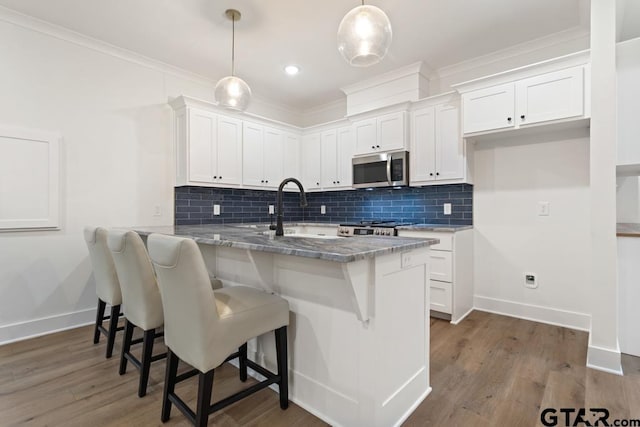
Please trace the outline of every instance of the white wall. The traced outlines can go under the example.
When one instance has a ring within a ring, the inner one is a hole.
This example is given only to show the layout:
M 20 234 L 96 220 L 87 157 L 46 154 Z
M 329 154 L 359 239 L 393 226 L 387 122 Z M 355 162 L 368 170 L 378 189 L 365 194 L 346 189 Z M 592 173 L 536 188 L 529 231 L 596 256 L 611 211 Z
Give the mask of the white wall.
M 590 258 L 589 138 L 587 128 L 524 137 L 514 136 L 476 143 L 474 165 L 475 174 L 474 195 L 474 268 L 475 304 L 477 308 L 585 330 L 589 329 L 590 301 L 586 289 L 590 282 L 590 272 L 586 263 Z M 524 272 L 536 274 L 539 284 L 537 290 L 524 287 Z M 550 202 L 550 216 L 538 216 L 537 208 L 540 201 Z

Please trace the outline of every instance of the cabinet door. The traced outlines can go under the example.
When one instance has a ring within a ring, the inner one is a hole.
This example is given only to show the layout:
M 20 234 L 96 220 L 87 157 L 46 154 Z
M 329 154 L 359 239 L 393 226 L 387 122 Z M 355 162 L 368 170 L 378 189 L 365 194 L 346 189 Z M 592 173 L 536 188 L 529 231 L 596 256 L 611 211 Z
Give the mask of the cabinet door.
M 378 145 L 377 138 L 377 120 L 374 118 L 354 122 L 353 127 L 354 136 L 355 140 L 356 154 L 365 154 L 377 151 L 376 145 Z
M 463 140 L 460 134 L 459 127 L 459 109 L 457 105 L 441 105 L 436 108 L 436 135 L 435 156 L 436 180 L 447 180 L 460 179 L 464 178 L 464 173 L 465 161 Z
M 337 184 L 337 131 L 335 130 L 323 132 L 321 135 L 321 185 L 324 189 L 335 187 Z
M 410 173 L 410 183 L 419 182 L 431 181 L 435 180 L 436 166 L 435 158 L 436 130 L 436 118 L 435 107 L 430 107 L 415 111 L 412 115 L 411 149 L 410 158 L 411 162 Z
M 283 178 L 283 167 L 284 161 L 283 157 L 284 151 L 283 145 L 284 137 L 283 132 L 275 129 L 265 128 L 264 135 L 264 165 L 265 185 L 271 187 L 278 187 Z
M 337 142 L 337 156 L 336 160 L 337 166 L 337 186 L 350 188 L 352 185 L 352 159 L 355 151 L 355 147 L 352 129 L 351 127 L 347 127 L 338 129 Z
M 222 116 L 218 116 L 217 133 L 217 169 L 218 183 L 223 184 L 227 184 L 240 185 L 242 181 L 242 121 Z
M 397 112 L 378 117 L 377 122 L 377 139 L 376 148 L 382 151 L 395 150 L 401 150 L 405 148 L 406 138 L 406 112 Z
M 284 149 L 283 160 L 284 158 L 283 172 L 284 178 L 292 177 L 295 178 L 300 179 L 300 138 L 298 135 L 286 133 L 284 136 Z
M 321 147 L 320 136 L 319 132 L 314 134 L 306 135 L 302 138 L 301 150 L 302 156 L 301 160 L 302 174 L 302 180 L 305 189 L 310 190 L 319 189 L 321 186 Z
M 517 115 L 516 120 L 520 126 L 547 121 L 580 116 L 584 113 L 584 86 L 583 67 L 575 67 L 568 69 L 554 72 L 522 80 L 516 83 L 516 99 L 517 105 L 516 109 Z
M 243 185 L 260 186 L 264 184 L 263 159 L 264 156 L 263 151 L 264 140 L 263 127 L 253 123 L 244 121 L 243 126 Z
M 442 282 L 434 280 L 430 280 L 430 309 L 436 311 L 447 314 L 452 314 L 452 283 Z
M 188 144 L 189 150 L 188 180 L 194 182 L 205 182 L 210 183 L 216 181 L 213 177 L 218 174 L 215 172 L 216 156 L 215 145 L 217 130 L 217 119 L 215 114 L 209 112 L 192 109 L 189 112 Z
M 514 83 L 510 83 L 473 91 L 462 94 L 463 110 L 463 128 L 465 134 L 484 131 L 514 127 L 515 122 L 514 111 Z

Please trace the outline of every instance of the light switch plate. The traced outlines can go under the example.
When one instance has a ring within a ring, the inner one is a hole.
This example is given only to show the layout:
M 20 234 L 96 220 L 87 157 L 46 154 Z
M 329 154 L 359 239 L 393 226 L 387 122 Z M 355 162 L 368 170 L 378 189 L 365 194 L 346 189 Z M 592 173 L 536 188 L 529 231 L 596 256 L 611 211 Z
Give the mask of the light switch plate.
M 326 215 L 326 207 L 325 205 L 321 205 L 321 210 L 320 208 L 321 212 L 320 213 L 324 215 L 325 213 Z
M 451 215 L 452 211 L 452 207 L 451 203 L 445 203 L 444 206 L 444 214 L 447 215 Z
M 274 206 L 275 205 L 270 205 L 269 204 L 268 209 L 269 214 L 273 215 L 275 213 Z
M 550 203 L 547 201 L 539 201 L 538 204 L 538 216 L 549 216 L 550 214 Z
M 215 204 L 213 207 L 213 215 L 220 215 L 221 209 L 219 204 Z

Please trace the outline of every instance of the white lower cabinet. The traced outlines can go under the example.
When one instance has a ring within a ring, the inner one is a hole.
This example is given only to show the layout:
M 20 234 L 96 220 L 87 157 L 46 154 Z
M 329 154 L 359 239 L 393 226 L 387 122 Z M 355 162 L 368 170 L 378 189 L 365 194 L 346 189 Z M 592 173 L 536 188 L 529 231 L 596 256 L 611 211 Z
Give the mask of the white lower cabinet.
M 434 231 L 404 230 L 400 229 L 397 234 L 402 237 L 427 238 L 439 239 L 441 243 L 431 246 L 429 267 L 430 271 L 430 310 L 435 317 L 450 317 L 451 322 L 455 324 L 462 320 L 471 311 L 473 303 L 473 228 L 454 232 L 448 231 Z

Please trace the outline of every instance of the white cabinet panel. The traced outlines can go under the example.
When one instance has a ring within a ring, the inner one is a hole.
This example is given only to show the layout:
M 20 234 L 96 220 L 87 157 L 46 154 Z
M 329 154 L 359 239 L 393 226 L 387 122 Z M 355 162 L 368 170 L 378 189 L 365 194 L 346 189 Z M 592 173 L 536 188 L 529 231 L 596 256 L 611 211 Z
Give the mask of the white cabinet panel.
M 353 128 L 356 144 L 356 154 L 363 154 L 372 152 L 376 150 L 377 140 L 377 121 L 375 117 L 371 119 L 368 119 L 354 122 Z
M 583 115 L 584 111 L 584 86 L 583 67 L 576 67 L 526 79 L 516 82 L 517 119 L 520 126 L 553 120 L 568 118 Z
M 336 161 L 337 165 L 337 186 L 341 187 L 352 188 L 352 160 L 355 151 L 355 147 L 352 129 L 349 127 L 338 129 L 337 152 L 337 157 Z
M 430 107 L 416 111 L 412 115 L 412 138 L 410 158 L 411 160 L 410 177 L 411 183 L 435 180 L 436 123 L 435 120 L 435 107 Z
M 451 180 L 464 178 L 465 162 L 463 139 L 460 134 L 459 121 L 459 109 L 457 105 L 444 105 L 436 107 L 436 124 L 435 168 L 437 180 Z
M 210 183 L 215 181 L 214 176 L 216 173 L 215 168 L 217 155 L 215 142 L 217 137 L 217 118 L 215 114 L 209 112 L 192 109 L 189 113 L 188 140 L 189 167 L 189 180 L 196 182 L 205 182 Z
M 259 186 L 262 185 L 264 180 L 263 173 L 263 150 L 264 146 L 263 141 L 263 127 L 253 123 L 245 121 L 243 125 L 243 185 Z
M 496 129 L 500 129 L 513 127 L 515 122 L 514 117 L 514 88 L 513 83 L 501 84 L 503 85 L 494 86 L 469 92 L 462 95 L 464 110 L 464 118 L 463 123 L 464 133 L 470 133 Z
M 285 133 L 284 138 L 284 148 L 283 159 L 284 163 L 283 168 L 283 179 L 291 177 L 300 179 L 300 137 L 297 135 Z
M 283 179 L 283 174 L 284 136 L 281 131 L 273 129 L 265 128 L 264 137 L 264 177 L 265 185 L 271 187 L 277 187 Z
M 321 133 L 321 182 L 322 188 L 330 188 L 336 186 L 337 176 L 337 130 L 332 130 Z
M 301 162 L 303 184 L 306 190 L 313 190 L 321 188 L 321 148 L 320 133 L 315 133 L 303 136 L 301 148 L 302 157 Z
M 452 284 L 450 283 L 433 280 L 430 280 L 430 309 L 441 313 L 452 314 Z
M 224 184 L 241 184 L 242 180 L 242 123 L 240 120 L 229 118 L 222 116 L 218 116 L 217 131 L 217 178 L 219 183 Z
M 406 112 L 397 112 L 382 116 L 377 119 L 377 137 L 378 139 L 376 147 L 383 151 L 396 150 L 401 150 L 405 147 L 406 139 Z
M 430 279 L 435 280 L 448 282 L 452 282 L 452 252 L 448 251 L 444 251 L 430 250 Z

